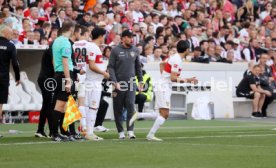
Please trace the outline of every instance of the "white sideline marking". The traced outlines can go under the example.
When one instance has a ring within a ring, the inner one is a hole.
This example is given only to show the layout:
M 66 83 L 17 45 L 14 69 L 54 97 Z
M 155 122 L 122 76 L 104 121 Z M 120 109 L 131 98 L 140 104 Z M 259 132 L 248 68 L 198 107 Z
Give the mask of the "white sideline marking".
M 163 139 L 168 139 L 166 140 L 175 139 L 196 139 L 213 138 L 235 138 L 252 137 L 263 137 L 272 136 L 276 136 L 276 134 L 252 134 L 248 135 L 227 135 L 209 136 L 205 136 L 187 137 L 163 137 Z M 67 142 L 60 142 L 48 141 L 45 141 L 41 142 L 31 142 L 13 143 L 6 143 L 0 144 L 0 146 L 6 146 L 23 145 L 30 145 L 47 144 L 54 144 L 65 143 L 69 143 Z M 216 145 L 231 146 L 236 146 L 245 147 L 248 145 L 234 145 L 214 144 L 210 144 L 212 145 Z M 123 140 L 115 139 L 107 139 L 105 140 L 110 140 L 115 141 L 124 142 Z M 94 142 L 92 141 L 76 141 L 77 143 L 90 142 Z M 211 145 L 209 144 L 193 144 L 196 145 Z M 143 140 L 146 138 L 135 138 L 139 140 Z M 251 146 L 254 147 L 268 147 L 266 146 Z M 131 140 L 129 141 L 133 141 L 135 140 Z M 190 144 L 188 143 L 187 143 L 185 144 Z M 126 139 L 125 141 L 127 141 Z M 162 141 L 161 143 L 163 143 Z M 170 141 L 169 143 L 171 143 Z M 193 145 L 192 143 L 191 145 Z M 165 142 L 166 144 L 166 141 Z
M 276 123 L 272 123 L 275 124 L 275 125 L 270 124 L 272 125 L 254 125 L 238 126 L 189 126 L 175 127 L 171 127 L 169 126 L 160 128 L 163 130 L 178 129 L 200 129 L 204 128 L 208 129 L 225 128 L 251 128 L 272 127 L 276 127 L 276 124 Z M 20 133 L 17 134 L 35 133 L 35 131 L 20 131 L 19 129 Z M 135 130 L 149 130 L 150 128 L 150 127 L 148 128 L 135 128 Z M 8 132 L 0 131 L 0 134 L 9 134 Z M 117 129 L 113 128 L 111 128 L 110 131 L 117 131 Z M 276 128 L 275 129 L 276 131 Z

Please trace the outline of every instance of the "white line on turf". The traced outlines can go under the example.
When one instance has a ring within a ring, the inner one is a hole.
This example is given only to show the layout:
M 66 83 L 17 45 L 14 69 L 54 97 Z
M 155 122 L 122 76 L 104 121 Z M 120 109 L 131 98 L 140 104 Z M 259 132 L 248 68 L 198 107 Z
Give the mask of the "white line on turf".
M 181 139 L 193 139 L 216 138 L 236 138 L 253 137 L 261 137 L 276 136 L 276 134 L 254 134 L 246 135 L 242 134 L 244 135 L 227 135 L 209 136 L 204 136 L 186 137 L 164 137 L 162 138 L 166 140 Z M 34 142 L 10 143 L 6 143 L 0 144 L 0 146 L 7 146 L 24 145 L 32 145 L 47 144 L 51 144 L 62 143 L 62 142 L 44 141 L 42 142 Z M 108 140 L 124 142 L 123 140 L 115 139 L 105 139 Z M 75 141 L 78 143 L 89 142 L 93 142 L 91 141 Z M 135 138 L 139 140 L 143 140 L 146 138 Z M 236 146 L 245 146 L 243 145 L 233 145 Z M 201 144 L 204 145 L 209 145 L 207 144 Z M 134 140 L 129 140 L 132 141 L 136 141 Z M 165 141 L 164 141 L 165 143 L 167 142 Z M 169 143 L 171 143 L 170 141 Z M 266 147 L 265 145 L 264 147 Z
M 225 128 L 255 128 L 272 127 L 276 127 L 276 123 L 275 125 L 254 125 L 238 126 L 187 126 L 177 127 L 169 126 L 161 128 L 161 129 L 165 130 L 176 129 L 201 129 L 205 128 L 208 129 Z M 19 135 L 20 134 L 31 133 L 36 133 L 33 131 L 20 131 Z M 148 130 L 151 128 L 135 128 L 135 130 Z M 7 132 L 1 131 L 0 134 L 7 134 Z M 116 131 L 116 129 L 110 129 L 110 131 Z

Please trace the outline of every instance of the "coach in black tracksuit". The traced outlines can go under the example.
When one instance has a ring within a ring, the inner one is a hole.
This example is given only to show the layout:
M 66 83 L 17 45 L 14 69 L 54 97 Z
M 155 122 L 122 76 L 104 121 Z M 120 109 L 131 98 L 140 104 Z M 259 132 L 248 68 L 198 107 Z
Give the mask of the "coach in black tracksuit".
M 54 73 L 52 50 L 52 44 L 44 51 L 41 62 L 41 67 L 38 79 L 37 81 L 39 86 L 41 90 L 43 100 L 42 104 L 42 108 L 41 108 L 39 121 L 37 133 L 36 131 L 35 136 L 38 137 L 49 137 L 45 134 L 44 130 L 44 128 L 46 121 L 47 118 L 49 127 L 50 132 L 49 134 L 51 137 L 52 131 L 52 113 L 51 113 L 55 105 L 54 90 L 56 86 L 55 82 L 53 81 Z
M 8 99 L 9 85 L 10 77 L 9 79 L 10 63 L 11 61 L 15 75 L 15 79 L 18 86 L 20 80 L 20 76 L 19 65 L 17 58 L 16 49 L 14 45 L 15 44 L 10 43 L 9 39 L 6 38 L 12 37 L 12 32 L 8 27 L 1 25 L 0 38 L 0 122 L 2 118 L 2 108 L 3 104 L 6 104 Z M 4 36 L 6 37 L 1 37 Z
M 129 136 L 129 138 L 134 139 L 135 137 L 133 130 L 133 125 L 129 126 L 129 121 L 134 113 L 134 109 L 136 90 L 135 77 L 137 74 L 138 81 L 141 82 L 143 81 L 141 67 L 139 57 L 139 51 L 136 47 L 132 46 L 132 38 L 133 34 L 128 30 L 123 31 L 121 36 L 122 38 L 122 44 L 120 44 L 113 49 L 112 49 L 110 57 L 108 66 L 108 70 L 110 74 L 110 78 L 116 88 L 115 92 L 116 96 L 114 96 L 113 101 L 114 114 L 117 130 L 119 134 L 119 139 L 125 139 L 124 130 L 122 124 L 122 112 L 124 106 L 127 110 L 127 129 Z M 122 83 L 127 84 L 122 86 Z M 138 87 L 141 88 L 141 86 Z

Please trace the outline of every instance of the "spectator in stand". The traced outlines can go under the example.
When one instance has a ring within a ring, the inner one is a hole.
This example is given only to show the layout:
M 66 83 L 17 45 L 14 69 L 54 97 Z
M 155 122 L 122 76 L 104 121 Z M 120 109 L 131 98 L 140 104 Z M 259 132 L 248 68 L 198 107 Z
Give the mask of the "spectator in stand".
M 110 18 L 114 18 L 114 15 L 120 13 L 121 12 L 121 8 L 119 3 L 115 2 L 116 3 L 112 3 L 112 8 L 109 12 L 108 10 L 107 17 Z
M 168 58 L 169 48 L 168 50 L 168 46 L 165 42 L 162 46 L 161 44 L 162 53 L 161 58 L 163 61 Z
M 143 63 L 143 64 L 148 62 L 150 58 L 150 56 L 151 56 L 153 52 L 153 48 L 154 48 L 152 44 L 146 43 L 146 45 L 144 47 L 140 57 L 140 62 Z
M 204 58 L 209 58 L 209 61 L 212 62 L 217 62 L 218 61 L 216 56 L 215 53 L 215 48 L 210 47 L 207 49 L 207 53 L 205 53 Z
M 19 32 L 18 31 L 14 29 L 13 32 L 13 37 L 11 41 L 9 41 L 15 45 L 15 47 L 23 46 L 22 45 L 22 43 L 23 42 L 19 41 Z
M 109 46 L 113 47 L 119 45 L 121 42 L 121 38 L 120 34 L 116 34 L 111 43 L 109 43 Z
M 103 51 L 103 60 L 109 60 L 111 52 L 112 47 L 108 46 L 106 46 Z
M 52 13 L 53 9 L 53 4 L 51 2 L 47 2 L 46 4 L 45 2 L 44 9 L 44 14 L 46 18 L 46 21 L 50 21 L 50 14 Z
M 44 17 L 45 15 L 44 7 L 45 3 L 45 0 L 38 0 L 37 3 L 38 1 L 37 6 L 39 13 L 39 17 Z
M 226 58 L 222 58 L 217 60 L 217 62 L 228 63 L 232 64 L 234 59 L 234 50 L 230 50 L 226 52 Z
M 162 35 L 158 35 L 160 36 L 156 37 L 156 40 L 155 47 L 161 47 L 162 44 L 164 44 L 164 36 Z
M 19 41 L 23 42 L 24 38 L 28 37 L 27 36 L 27 32 L 30 31 L 31 31 L 31 29 L 30 20 L 28 18 L 24 18 L 22 21 L 22 26 L 23 30 L 24 31 L 20 32 Z
M 73 8 L 71 7 L 66 7 L 65 12 L 66 15 L 68 19 L 72 19 L 73 13 Z
M 58 15 L 56 20 L 54 24 L 54 25 L 51 26 L 56 27 L 61 28 L 63 23 L 65 20 L 66 15 L 64 10 L 62 9 L 58 11 Z
M 11 12 L 15 12 L 17 3 L 17 0 L 7 0 L 8 5 L 9 9 Z
M 49 44 L 54 41 L 57 37 L 58 33 L 58 28 L 54 27 L 53 27 L 50 33 L 49 40 L 48 39 Z
M 229 40 L 227 41 L 226 42 L 224 46 L 225 50 L 222 54 L 222 58 L 226 58 L 227 56 L 227 52 L 233 49 L 234 43 L 235 42 Z
M 82 18 L 79 22 L 80 25 L 84 26 L 88 26 L 88 25 L 91 21 L 90 17 L 91 19 L 91 15 L 89 13 L 85 13 Z
M 48 40 L 48 38 L 44 37 L 42 37 L 41 40 L 40 44 L 43 45 L 49 45 Z
M 133 15 L 134 23 L 144 22 L 142 21 L 144 21 L 144 17 L 141 11 L 141 1 L 137 0 L 135 0 L 134 3 L 134 9 L 132 13 Z
M 34 45 L 40 45 L 41 37 L 41 35 L 39 31 L 37 30 L 35 30 L 34 33 Z
M 162 27 L 163 26 L 159 21 L 159 15 L 154 13 L 153 15 L 152 13 L 152 23 L 151 24 L 153 25 L 154 29 L 154 33 L 155 33 L 157 28 L 161 26 Z
M 38 8 L 37 7 L 34 7 L 30 8 L 30 16 L 26 18 L 29 18 L 31 26 L 31 30 L 34 30 L 35 28 L 35 24 L 38 23 L 39 13 Z
M 244 61 L 241 56 L 241 53 L 240 40 L 236 38 L 234 40 L 233 38 L 233 43 L 234 57 L 234 62 L 243 62 Z
M 155 47 L 153 50 L 153 54 L 149 57 L 148 58 L 148 62 L 150 63 L 154 62 L 158 62 L 158 63 L 162 62 L 162 56 L 163 58 L 162 54 L 162 50 L 161 47 Z
M 28 31 L 27 34 L 27 44 L 30 45 L 34 45 L 34 39 L 35 41 L 34 36 L 34 32 L 32 31 Z
M 255 52 L 255 50 L 258 44 L 257 45 L 257 40 L 255 39 L 250 39 L 250 41 L 248 42 L 250 42 L 248 47 L 246 47 L 242 50 L 241 57 L 248 62 L 254 60 L 252 61 L 256 61 L 257 60 Z
M 50 20 L 49 21 L 52 27 L 59 28 L 56 22 L 57 18 L 57 14 L 54 12 L 53 11 L 50 15 Z

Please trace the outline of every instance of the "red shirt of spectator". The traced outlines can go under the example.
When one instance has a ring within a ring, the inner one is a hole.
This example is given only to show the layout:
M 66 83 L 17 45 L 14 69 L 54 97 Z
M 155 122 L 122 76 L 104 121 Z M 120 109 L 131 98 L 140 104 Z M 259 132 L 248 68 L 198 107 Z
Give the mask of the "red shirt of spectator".
M 276 81 L 276 65 L 274 63 L 271 67 L 272 71 L 272 75 L 275 81 Z
M 233 19 L 234 16 L 235 18 L 235 11 L 232 3 L 228 0 L 224 0 L 223 11 L 223 13 L 230 13 Z

